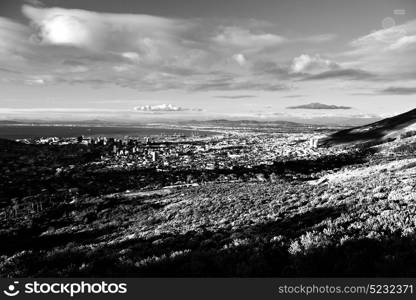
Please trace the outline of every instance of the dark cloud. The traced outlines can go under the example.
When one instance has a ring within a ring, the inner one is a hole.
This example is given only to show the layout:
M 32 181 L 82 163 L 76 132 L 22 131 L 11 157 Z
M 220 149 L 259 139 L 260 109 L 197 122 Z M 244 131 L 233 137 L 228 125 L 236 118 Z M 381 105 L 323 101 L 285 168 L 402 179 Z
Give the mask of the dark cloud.
M 292 94 L 294 95 L 288 95 L 282 97 L 284 98 L 301 98 L 306 96 L 304 95 Z
M 289 109 L 299 109 L 326 110 L 341 109 L 339 110 L 351 109 L 351 107 L 345 106 L 329 105 L 316 102 L 312 103 L 296 106 L 291 106 L 286 108 Z
M 80 66 L 84 66 L 87 65 L 83 62 L 75 60 L 64 60 L 62 63 L 63 65 L 68 66 L 78 67 Z
M 307 69 L 314 68 L 320 69 L 321 72 L 315 73 L 308 70 L 294 71 L 294 66 L 286 65 L 279 65 L 274 62 L 266 61 L 255 62 L 251 69 L 254 75 L 270 75 L 282 80 L 298 80 L 302 81 L 323 80 L 340 78 L 341 79 L 359 80 L 370 79 L 374 79 L 377 77 L 372 73 L 358 69 L 344 69 L 334 62 L 314 57 L 310 57 L 306 55 L 300 57 L 306 57 L 308 58 L 302 66 L 298 66 L 297 68 Z M 321 70 L 327 68 L 327 70 L 323 71 Z
M 215 98 L 232 99 L 239 99 L 250 98 L 254 98 L 258 96 L 252 95 L 220 95 L 218 96 L 214 96 Z
M 263 82 L 244 81 L 226 80 L 216 79 L 208 81 L 193 85 L 190 88 L 195 91 L 203 91 L 212 90 L 223 91 L 250 90 L 273 91 L 287 90 L 291 88 L 283 83 Z
M 207 74 L 205 71 L 205 73 L 194 69 L 176 66 L 163 66 L 161 69 L 161 71 L 171 75 L 183 76 L 185 77 L 190 76 L 203 75 Z
M 375 75 L 372 73 L 358 69 L 335 69 L 311 75 L 306 75 L 304 78 L 300 79 L 304 81 L 311 80 L 321 80 L 332 79 L 341 78 L 355 80 L 361 80 L 375 78 Z
M 21 72 L 5 68 L 0 67 L 0 72 L 10 73 L 17 74 L 21 74 Z
M 380 91 L 381 94 L 404 95 L 409 95 L 416 94 L 416 87 L 389 87 Z
M 42 1 L 38 0 L 25 0 L 24 2 L 30 5 L 38 7 L 44 7 L 45 5 Z
M 354 92 L 352 93 L 348 93 L 348 95 L 355 96 L 377 96 L 379 95 L 373 92 Z
M 283 66 L 279 65 L 274 62 L 270 61 L 257 61 L 252 65 L 251 69 L 254 74 L 265 74 L 282 77 L 289 77 L 289 66 Z

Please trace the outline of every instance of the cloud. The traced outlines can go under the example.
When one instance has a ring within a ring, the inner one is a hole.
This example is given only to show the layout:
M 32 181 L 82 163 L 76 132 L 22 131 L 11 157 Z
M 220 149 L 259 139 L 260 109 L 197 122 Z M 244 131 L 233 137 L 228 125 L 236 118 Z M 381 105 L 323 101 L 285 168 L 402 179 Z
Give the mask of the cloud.
M 212 40 L 216 43 L 221 46 L 233 47 L 245 50 L 245 51 L 260 50 L 264 50 L 267 48 L 274 48 L 285 44 L 296 43 L 320 43 L 330 41 L 336 38 L 336 34 L 322 34 L 296 38 L 290 38 L 280 35 L 261 31 L 257 27 L 255 31 L 250 29 L 237 26 L 224 26 L 219 33 L 216 34 Z
M 320 43 L 330 41 L 335 39 L 336 37 L 337 39 L 337 35 L 333 34 L 322 34 L 318 35 L 315 35 L 307 37 L 302 38 L 297 40 L 298 41 L 305 42 Z
M 416 35 L 411 35 L 413 36 L 404 36 L 400 38 L 388 47 L 390 48 L 388 49 L 395 50 L 400 49 L 407 48 L 413 45 L 414 44 L 416 44 Z
M 385 29 L 378 30 L 366 35 L 356 38 L 349 44 L 352 49 L 343 53 L 344 57 L 350 60 L 350 65 L 356 68 L 363 68 L 381 74 L 392 75 L 397 79 L 407 79 L 406 75 L 415 70 L 416 66 L 416 60 L 414 54 L 416 50 L 416 19 L 406 23 Z M 390 80 L 395 78 L 385 78 Z
M 213 41 L 221 45 L 226 46 L 230 46 L 242 48 L 262 48 L 266 47 L 275 46 L 284 43 L 287 39 L 281 36 L 269 33 L 254 33 L 247 29 L 239 27 L 233 26 L 229 26 L 231 27 L 226 27 L 218 34 L 213 38 Z
M 218 96 L 214 96 L 215 98 L 232 99 L 239 99 L 254 98 L 258 96 L 253 95 L 220 95 Z
M 121 54 L 121 56 L 130 60 L 134 62 L 140 62 L 140 55 L 138 53 L 134 52 L 125 52 Z
M 345 106 L 329 105 L 316 102 L 312 103 L 296 106 L 291 106 L 286 108 L 289 109 L 301 109 L 320 110 L 342 110 L 351 109 L 351 107 Z
M 11 60 L 21 60 L 23 59 L 22 55 L 30 52 L 28 48 L 28 40 L 30 33 L 29 28 L 19 23 L 0 16 L 0 60 L 10 61 Z
M 41 25 L 40 38 L 42 42 L 58 45 L 65 45 L 86 46 L 90 43 L 92 39 L 93 33 L 89 32 L 88 28 L 78 19 L 75 17 L 62 15 L 58 15 L 44 21 Z
M 34 6 L 43 7 L 44 5 L 44 3 L 42 1 L 38 0 L 25 0 L 26 3 L 32 6 Z
M 310 75 L 304 76 L 306 77 L 302 78 L 303 81 L 314 80 L 320 80 L 335 79 L 340 78 L 352 80 L 360 80 L 371 79 L 376 77 L 375 75 L 369 72 L 357 69 L 334 69 L 336 70 L 331 70 L 316 74 Z
M 124 72 L 128 71 L 132 69 L 131 65 L 125 64 L 121 65 L 119 65 L 113 66 L 113 69 L 117 72 Z
M 26 79 L 25 82 L 27 85 L 43 85 L 47 82 L 44 79 L 40 78 L 34 78 L 32 79 Z
M 41 74 L 50 74 L 49 78 L 39 77 L 48 85 L 56 84 L 89 85 L 94 88 L 110 87 L 115 86 L 143 91 L 174 90 L 199 91 L 279 91 L 291 89 L 294 81 L 300 86 L 302 80 L 314 80 L 330 78 L 340 78 L 344 79 L 367 78 L 363 72 L 352 73 L 353 68 L 345 68 L 343 63 L 337 63 L 330 58 L 314 54 L 303 54 L 293 58 L 294 48 L 298 49 L 300 44 L 307 49 L 310 42 L 315 50 L 318 43 L 328 41 L 337 37 L 332 34 L 321 34 L 302 37 L 286 37 L 273 30 L 273 24 L 251 24 L 247 21 L 218 19 L 214 20 L 169 18 L 140 14 L 126 14 L 106 13 L 75 9 L 43 7 L 23 5 L 22 9 L 23 15 L 27 17 L 28 26 L 0 17 L 0 61 L 3 69 L 22 71 L 25 75 L 20 78 L 21 84 L 26 84 Z M 3 71 L 5 80 L 19 82 L 18 76 Z M 411 43 L 411 38 L 400 42 L 407 44 Z M 232 22 L 235 26 L 227 26 Z
M 122 51 L 128 49 L 134 49 L 145 56 L 157 55 L 158 47 L 164 47 L 179 35 L 188 28 L 185 21 L 181 22 L 176 20 L 148 15 L 144 15 L 100 13 L 77 9 L 51 8 L 42 8 L 24 5 L 22 9 L 23 14 L 31 20 L 35 27 L 36 33 L 32 38 L 42 44 L 46 44 L 64 46 L 71 46 L 93 50 L 104 50 L 128 53 L 134 51 Z
M 409 95 L 416 94 L 416 87 L 389 87 L 380 91 L 381 94 L 396 95 Z
M 221 90 L 221 86 L 226 90 L 254 89 L 279 90 L 284 85 L 265 78 L 257 78 L 248 73 L 243 74 L 230 61 L 242 66 L 251 64 L 244 53 L 235 50 L 233 45 L 263 47 L 284 41 L 276 35 L 265 33 L 254 33 L 249 30 L 238 27 L 220 27 L 223 33 L 214 38 L 211 34 L 218 31 L 217 25 L 209 24 L 204 28 L 198 20 L 183 20 L 143 15 L 100 13 L 76 9 L 52 8 L 42 8 L 23 5 L 23 14 L 32 22 L 32 45 L 38 56 L 33 62 L 48 61 L 48 68 L 52 70 L 55 61 L 55 69 L 50 71 L 60 73 L 60 81 L 73 84 L 94 82 L 105 82 L 123 87 L 144 90 L 182 89 L 187 90 Z M 63 61 L 72 62 L 71 71 L 64 75 L 61 71 Z M 232 73 L 233 79 L 222 82 L 222 73 Z M 70 75 L 69 73 L 86 73 L 84 77 Z
M 273 91 L 278 91 L 287 90 L 291 88 L 283 83 L 274 81 L 270 81 L 266 82 L 261 81 L 237 80 L 227 80 L 215 79 L 210 81 L 200 82 L 191 86 L 190 85 L 191 90 L 198 91 L 233 91 L 242 90 L 246 91 L 250 90 Z
M 293 94 L 291 95 L 286 95 L 282 97 L 284 98 L 300 98 L 305 97 L 305 95 Z
M 87 65 L 83 62 L 75 60 L 70 60 L 70 59 L 68 60 L 64 60 L 62 63 L 62 65 L 66 66 L 77 67 L 83 66 Z
M 286 66 L 283 66 L 279 65 L 273 61 L 270 61 L 261 60 L 254 62 L 251 66 L 251 68 L 252 72 L 256 75 L 271 75 L 274 77 L 282 77 L 286 78 L 290 77 L 290 67 Z
M 176 112 L 189 110 L 181 107 L 170 104 L 162 104 L 160 105 L 150 105 L 138 106 L 134 108 L 135 111 L 144 112 Z
M 349 43 L 358 50 L 355 50 L 359 53 L 374 50 L 382 51 L 391 50 L 398 50 L 404 48 L 406 48 L 414 43 L 414 39 L 416 34 L 416 19 L 407 23 L 376 31 L 364 36 L 358 38 Z
M 239 53 L 240 54 L 236 54 L 232 56 L 233 60 L 237 62 L 240 66 L 244 66 L 246 63 L 247 62 L 245 56 L 243 54 Z
M 313 55 L 303 54 L 292 59 L 290 64 L 284 65 L 279 65 L 273 62 L 267 61 L 259 61 L 251 65 L 251 68 L 254 74 L 265 75 L 271 75 L 283 80 L 309 81 L 316 80 L 338 79 L 353 80 L 361 80 L 374 79 L 378 76 L 370 72 L 359 69 L 348 68 L 342 67 L 344 65 L 328 59 L 324 59 L 319 55 Z
M 11 73 L 16 74 L 20 74 L 21 72 L 13 70 L 6 68 L 4 68 L 0 67 L 0 72 Z
M 301 73 L 320 72 L 339 68 L 339 65 L 336 63 L 326 59 L 322 59 L 319 55 L 312 56 L 305 54 L 303 54 L 294 58 L 291 65 L 290 70 L 293 73 Z

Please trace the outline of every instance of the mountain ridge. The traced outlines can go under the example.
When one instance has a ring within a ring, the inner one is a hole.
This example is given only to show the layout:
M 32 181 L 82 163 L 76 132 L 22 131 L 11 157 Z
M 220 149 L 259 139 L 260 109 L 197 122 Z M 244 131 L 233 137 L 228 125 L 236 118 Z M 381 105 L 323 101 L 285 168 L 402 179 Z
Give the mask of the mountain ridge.
M 375 144 L 384 142 L 399 138 L 404 134 L 415 131 L 416 134 L 416 109 L 414 109 L 392 117 L 386 118 L 376 122 L 361 126 L 358 126 L 338 131 L 324 138 L 320 139 L 319 144 L 321 146 L 329 146 L 345 144 L 362 144 L 371 143 Z

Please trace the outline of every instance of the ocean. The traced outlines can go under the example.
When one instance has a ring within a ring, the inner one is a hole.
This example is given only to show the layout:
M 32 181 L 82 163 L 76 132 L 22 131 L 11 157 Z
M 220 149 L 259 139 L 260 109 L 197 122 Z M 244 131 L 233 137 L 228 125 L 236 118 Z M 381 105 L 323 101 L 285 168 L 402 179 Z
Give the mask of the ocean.
M 172 135 L 176 134 L 188 136 L 195 134 L 208 136 L 216 134 L 215 132 L 183 129 L 163 128 L 133 127 L 103 126 L 68 126 L 56 125 L 52 126 L 24 125 L 8 125 L 6 126 L 0 126 L 0 138 L 11 139 L 39 138 L 40 137 L 75 137 L 83 135 L 86 136 L 100 136 L 113 137 L 134 136 L 138 137 L 160 135 Z

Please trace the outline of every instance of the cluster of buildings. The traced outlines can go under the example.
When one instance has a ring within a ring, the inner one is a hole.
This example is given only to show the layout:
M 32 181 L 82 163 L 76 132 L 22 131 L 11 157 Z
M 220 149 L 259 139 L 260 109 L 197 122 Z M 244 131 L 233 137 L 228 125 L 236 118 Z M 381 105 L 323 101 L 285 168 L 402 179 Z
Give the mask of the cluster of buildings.
M 165 136 L 113 138 L 107 137 L 82 137 L 61 138 L 55 137 L 27 140 L 4 147 L 7 151 L 0 152 L 0 160 L 2 164 L 0 179 L 0 208 L 14 198 L 18 203 L 41 203 L 46 207 L 57 199 L 71 201 L 84 193 L 105 193 L 134 188 L 140 188 L 186 184 L 191 184 L 196 182 L 249 180 L 260 181 L 276 181 L 276 162 L 299 161 L 300 166 L 305 161 L 345 152 L 339 148 L 316 148 L 309 144 L 313 133 L 241 133 L 231 132 L 209 137 L 203 136 Z M 20 208 L 12 211 L 3 213 L 5 217 L 16 214 Z M 29 210 L 35 212 L 41 208 L 30 206 Z
M 40 144 L 62 145 L 71 144 L 79 144 L 87 146 L 91 151 L 99 151 L 101 155 L 101 160 L 95 163 L 107 168 L 153 168 L 166 171 L 174 169 L 181 170 L 185 169 L 200 170 L 230 169 L 234 167 L 243 166 L 247 168 L 260 165 L 269 165 L 277 161 L 304 159 L 313 159 L 324 155 L 340 153 L 344 150 L 338 149 L 317 148 L 310 141 L 314 139 L 314 135 L 310 133 L 261 133 L 249 134 L 225 133 L 221 135 L 206 137 L 164 136 L 115 138 L 99 137 L 51 138 L 34 140 L 33 143 Z

